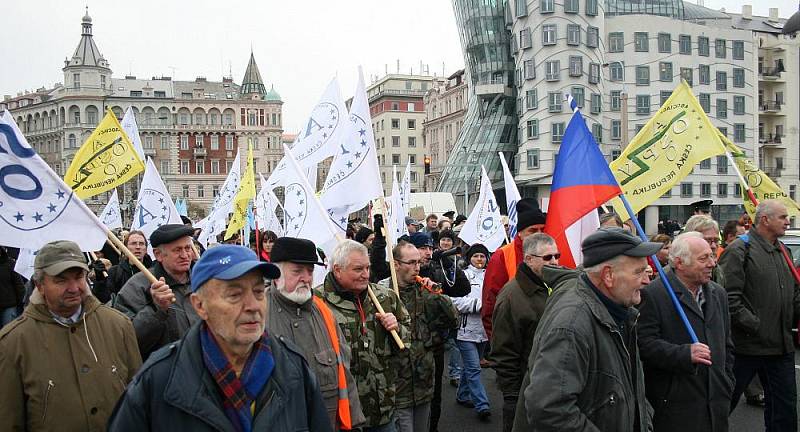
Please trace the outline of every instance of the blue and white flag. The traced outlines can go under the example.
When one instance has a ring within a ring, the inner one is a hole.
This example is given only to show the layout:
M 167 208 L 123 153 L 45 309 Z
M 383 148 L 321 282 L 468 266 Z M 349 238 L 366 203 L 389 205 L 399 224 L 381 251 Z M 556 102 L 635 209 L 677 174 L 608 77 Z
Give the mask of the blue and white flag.
M 39 250 L 33 250 L 20 247 L 18 257 L 15 264 L 14 271 L 26 279 L 31 279 L 34 272 L 34 267 L 35 257 Z
M 507 164 L 503 153 L 499 152 L 500 159 L 504 174 L 504 184 L 507 207 L 507 215 L 509 220 L 508 227 L 508 237 L 513 241 L 517 233 L 518 216 L 516 208 L 517 202 L 522 198 L 517 187 L 512 174 Z
M 159 227 L 166 224 L 183 224 L 168 190 L 157 170 L 151 158 L 147 158 L 145 172 L 140 187 L 132 223 L 131 230 L 139 230 L 145 233 L 147 239 Z
M 139 133 L 138 127 L 132 107 L 128 107 L 120 124 L 123 130 L 133 145 L 141 160 L 145 160 L 145 155 Z
M 116 189 L 114 189 L 107 204 L 99 217 L 99 218 L 104 225 L 110 229 L 123 228 L 122 219 L 120 210 L 120 206 Z
M 475 244 L 483 244 L 490 252 L 494 252 L 497 248 L 501 246 L 506 237 L 499 208 L 493 192 L 491 182 L 488 177 L 484 168 L 482 165 L 482 172 L 481 185 L 479 197 L 477 202 L 465 223 L 458 236 L 466 243 L 470 245 Z
M 35 249 L 55 240 L 69 240 L 75 242 L 84 250 L 100 250 L 106 241 L 106 229 L 91 210 L 85 205 L 50 167 L 31 147 L 7 110 L 0 115 L 0 244 L 11 247 Z
M 396 244 L 399 238 L 403 235 L 408 234 L 408 230 L 405 221 L 406 213 L 403 208 L 402 197 L 396 174 L 396 166 L 393 166 L 392 179 L 392 194 L 385 204 L 388 215 L 384 217 L 387 229 L 392 237 L 392 243 Z

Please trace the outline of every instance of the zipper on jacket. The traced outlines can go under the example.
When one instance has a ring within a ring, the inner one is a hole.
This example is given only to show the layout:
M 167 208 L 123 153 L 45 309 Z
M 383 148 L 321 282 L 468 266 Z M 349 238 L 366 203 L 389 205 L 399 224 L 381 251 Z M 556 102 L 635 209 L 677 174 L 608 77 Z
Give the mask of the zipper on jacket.
M 48 383 L 44 399 L 44 404 L 42 417 L 42 421 L 44 422 L 48 410 L 48 406 L 49 396 L 51 391 L 55 386 L 53 380 L 48 380 Z

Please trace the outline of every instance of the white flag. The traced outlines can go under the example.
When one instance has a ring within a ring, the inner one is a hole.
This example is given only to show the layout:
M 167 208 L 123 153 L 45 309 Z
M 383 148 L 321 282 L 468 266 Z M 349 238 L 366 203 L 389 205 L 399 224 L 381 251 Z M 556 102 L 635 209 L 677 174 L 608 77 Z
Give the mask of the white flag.
M 599 229 L 600 225 L 598 211 L 594 209 L 568 227 L 565 232 L 572 256 L 577 266 L 581 265 L 583 258 L 581 245 L 584 239 Z
M 499 152 L 500 159 L 504 174 L 504 185 L 506 197 L 507 209 L 507 215 L 509 220 L 508 235 L 511 240 L 516 236 L 517 230 L 518 216 L 516 206 L 521 197 L 513 177 L 507 164 L 503 153 Z
M 148 158 L 146 164 L 145 172 L 140 187 L 132 223 L 131 230 L 140 230 L 145 233 L 147 238 L 159 227 L 166 224 L 183 224 L 167 188 L 159 174 L 152 160 Z
M 363 76 L 359 67 L 359 77 L 349 115 L 349 123 L 341 144 L 334 158 L 321 193 L 320 201 L 342 231 L 346 229 L 348 215 L 363 208 L 374 198 L 381 197 L 383 193 L 368 101 Z
M 240 154 L 237 149 L 237 154 L 229 171 L 220 191 L 214 200 L 207 216 L 198 240 L 199 243 L 206 247 L 211 243 L 217 243 L 216 239 L 217 235 L 225 231 L 227 224 L 227 217 L 233 210 L 233 203 L 241 181 L 241 169 Z
M 261 182 L 261 189 L 254 200 L 255 214 L 255 219 L 259 230 L 268 230 L 276 233 L 279 237 L 283 235 L 283 227 L 275 212 L 275 208 L 280 205 L 279 201 L 273 192 L 268 186 L 266 181 L 263 176 L 259 174 Z
M 14 271 L 26 279 L 31 279 L 34 272 L 34 267 L 35 257 L 39 250 L 33 250 L 20 247 L 18 257 L 15 264 Z
M 19 129 L 8 111 L 4 111 L 0 117 L 0 244 L 12 247 L 37 249 L 46 244 L 55 240 L 68 240 L 76 242 L 83 250 L 100 250 L 107 239 L 105 228 L 95 215 L 72 191 L 63 181 L 31 147 Z
M 404 217 L 410 213 L 410 197 L 411 183 L 410 178 L 411 168 L 410 159 L 407 163 L 402 181 L 399 186 L 400 192 L 400 201 L 402 204 L 404 215 Z M 403 223 L 404 227 L 405 225 L 404 221 Z
M 141 160 L 145 160 L 145 156 L 139 133 L 139 132 L 135 117 L 132 107 L 128 107 L 120 124 L 133 145 Z
M 505 239 L 505 233 L 498 205 L 493 192 L 491 182 L 488 177 L 485 170 L 482 165 L 482 173 L 480 193 L 477 203 L 470 214 L 458 236 L 466 243 L 471 245 L 478 243 L 483 244 L 490 252 L 494 252 L 502 244 Z
M 103 224 L 110 229 L 119 228 L 123 228 L 122 219 L 120 210 L 120 206 L 116 189 L 115 188 L 107 204 L 99 217 Z
M 387 229 L 391 231 L 393 244 L 396 244 L 399 238 L 403 235 L 408 234 L 407 226 L 405 224 L 405 220 L 406 214 L 403 208 L 400 189 L 397 181 L 396 170 L 396 166 L 394 166 L 392 176 L 392 194 L 387 203 L 386 202 L 388 216 L 385 220 L 387 224 Z

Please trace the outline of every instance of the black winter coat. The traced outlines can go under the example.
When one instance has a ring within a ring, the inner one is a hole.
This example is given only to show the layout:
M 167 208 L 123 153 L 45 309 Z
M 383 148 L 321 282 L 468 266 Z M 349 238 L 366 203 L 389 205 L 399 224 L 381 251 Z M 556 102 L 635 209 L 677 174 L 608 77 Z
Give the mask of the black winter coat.
M 731 335 L 727 293 L 720 285 L 711 282 L 702 288 L 705 301 L 702 311 L 688 290 L 672 272 L 668 272 L 668 279 L 700 342 L 710 347 L 712 366 L 699 365 L 691 363 L 690 338 L 661 280 L 657 279 L 644 289 L 638 328 L 638 342 L 645 375 L 646 395 L 654 410 L 653 426 L 655 431 L 708 432 L 727 432 L 731 396 L 734 384 L 733 365 L 733 344 Z
M 7 256 L 0 259 L 0 309 L 4 309 L 8 308 L 17 307 L 22 305 L 25 292 L 24 284 L 20 276 L 14 271 L 15 261 L 11 258 Z
M 191 328 L 184 339 L 166 346 L 153 353 L 137 374 L 116 406 L 108 424 L 108 431 L 129 431 L 133 432 L 152 431 L 235 431 L 224 412 L 221 391 L 203 363 L 200 341 L 200 322 Z M 322 432 L 333 432 L 317 381 L 299 350 L 284 339 L 268 338 L 268 344 L 275 361 L 275 370 L 257 398 L 252 427 L 253 431 L 292 432 L 299 431 Z

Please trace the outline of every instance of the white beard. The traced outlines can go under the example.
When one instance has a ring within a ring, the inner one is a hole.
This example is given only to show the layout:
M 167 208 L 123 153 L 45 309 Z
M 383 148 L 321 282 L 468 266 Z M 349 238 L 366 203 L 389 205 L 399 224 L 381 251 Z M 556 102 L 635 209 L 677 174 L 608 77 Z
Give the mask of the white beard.
M 301 284 L 297 286 L 293 292 L 286 292 L 284 282 L 281 280 L 276 286 L 278 293 L 288 300 L 296 304 L 300 305 L 305 303 L 311 298 L 312 294 L 310 286 L 306 284 Z

